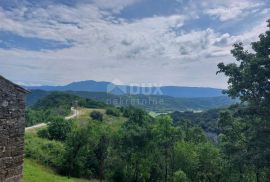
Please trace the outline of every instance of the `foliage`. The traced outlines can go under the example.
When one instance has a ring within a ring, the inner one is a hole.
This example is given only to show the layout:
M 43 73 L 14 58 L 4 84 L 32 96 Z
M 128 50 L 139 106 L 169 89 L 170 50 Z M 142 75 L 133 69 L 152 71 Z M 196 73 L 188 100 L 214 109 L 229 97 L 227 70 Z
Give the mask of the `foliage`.
M 172 121 L 172 119 L 168 116 L 163 116 L 158 119 L 157 123 L 154 128 L 154 133 L 156 140 L 158 149 L 159 149 L 162 161 L 163 161 L 161 164 L 161 168 L 164 169 L 162 173 L 163 173 L 164 179 L 166 181 L 171 181 L 173 177 L 174 170 L 175 164 L 175 146 L 177 141 L 183 139 L 183 133 L 180 129 L 179 127 L 174 127 Z
M 59 170 L 61 169 L 63 160 L 63 156 L 65 152 L 64 145 L 61 143 L 56 141 L 52 141 L 47 139 L 44 139 L 27 134 L 25 140 L 25 157 L 33 159 L 45 165 L 47 165 Z
M 47 128 L 44 128 L 37 131 L 37 133 L 38 137 L 43 138 L 48 138 L 46 139 L 50 138 L 49 133 Z
M 127 106 L 129 107 L 121 107 L 120 110 L 122 112 L 123 116 L 128 118 L 132 113 L 135 109 L 136 110 L 137 109 L 131 106 Z
M 127 181 L 141 181 L 148 178 L 149 172 L 151 171 L 151 167 L 148 161 L 151 156 L 150 154 L 151 142 L 152 138 L 151 129 L 150 125 L 152 118 L 143 111 L 139 109 L 134 109 L 134 110 L 129 117 L 128 121 L 121 127 L 120 131 L 119 142 L 117 145 L 120 148 L 116 148 L 121 157 L 121 159 L 124 163 L 125 167 L 124 175 L 126 175 L 121 177 Z
M 84 97 L 83 93 L 79 94 L 76 92 L 49 92 L 38 90 L 32 90 L 30 94 L 28 95 L 27 96 L 27 105 L 37 110 L 41 110 L 52 109 L 57 110 L 53 113 L 55 114 L 62 115 L 67 115 L 69 111 L 71 106 L 77 105 L 82 107 L 91 108 L 105 108 L 107 105 L 103 102 L 102 102 L 92 99 Z
M 53 92 L 51 93 L 40 100 L 39 100 L 31 107 L 34 108 L 36 110 L 50 110 L 51 114 L 55 116 L 65 116 L 69 114 L 70 112 L 70 108 L 77 102 L 81 99 L 79 96 L 74 95 L 62 92 Z
M 23 181 L 26 182 L 67 182 L 86 182 L 86 180 L 80 179 L 69 178 L 67 177 L 61 176 L 57 174 L 51 169 L 43 166 L 32 160 L 26 159 L 24 160 L 23 177 Z
M 87 98 L 83 99 L 85 98 L 81 98 L 79 102 L 78 101 L 79 106 L 89 108 L 105 108 L 106 106 L 106 104 L 102 102 L 94 100 Z
M 58 92 L 48 92 L 44 93 L 44 91 L 35 90 L 29 95 L 31 95 L 29 99 L 31 100 L 31 107 L 28 107 L 26 111 L 26 127 L 36 125 L 34 124 L 43 123 L 47 123 L 54 119 L 56 117 L 64 117 L 70 113 L 70 109 L 73 105 L 74 107 L 79 106 L 89 108 L 105 108 L 106 104 L 102 102 L 97 101 L 86 98 L 83 98 L 72 93 Z M 34 103 L 32 101 L 36 99 L 40 99 Z
M 55 140 L 64 141 L 68 135 L 71 131 L 72 127 L 72 121 L 68 120 L 66 120 L 60 117 L 55 117 L 57 118 L 52 118 L 48 124 L 48 135 L 49 139 Z
M 90 113 L 90 117 L 94 120 L 101 121 L 103 121 L 103 114 L 101 112 L 97 111 L 93 111 Z
M 106 109 L 106 114 L 109 115 L 116 116 L 116 117 L 120 116 L 120 111 L 116 108 L 111 107 Z
M 173 119 L 174 124 L 179 124 L 182 122 L 186 121 L 190 121 L 192 124 L 200 127 L 207 131 L 212 132 L 218 133 L 219 132 L 218 128 L 218 124 L 219 114 L 223 109 L 213 109 L 209 110 L 200 112 L 187 111 L 183 112 L 176 111 L 170 114 Z
M 239 181 L 246 180 L 247 171 L 255 172 L 256 181 L 261 181 L 266 178 L 264 174 L 265 169 L 269 170 L 270 158 L 270 147 L 269 143 L 270 139 L 270 124 L 269 120 L 270 112 L 269 107 L 270 109 L 270 81 L 270 30 L 268 29 L 265 33 L 260 35 L 258 41 L 251 44 L 253 52 L 245 50 L 242 43 L 238 43 L 234 45 L 234 48 L 231 52 L 238 63 L 225 64 L 221 63 L 218 65 L 219 69 L 218 73 L 224 73 L 228 78 L 229 87 L 225 92 L 233 98 L 239 97 L 243 105 L 237 108 L 230 113 L 227 112 L 222 114 L 220 120 L 220 127 L 222 131 L 221 142 L 224 154 L 229 157 L 230 165 L 238 165 Z M 270 19 L 268 22 L 270 28 Z M 250 169 L 255 168 L 255 170 Z
M 63 173 L 69 176 L 91 176 L 91 172 L 90 174 L 84 167 L 86 165 L 85 163 L 87 160 L 87 156 L 88 150 L 87 152 L 88 146 L 88 142 L 93 139 L 88 136 L 90 136 L 89 127 L 85 127 L 77 129 L 76 127 L 73 131 L 72 131 L 65 142 L 66 152 L 64 156 L 64 163 L 62 173 Z
M 135 108 L 128 108 L 129 117 L 120 127 L 116 132 L 112 132 L 109 125 L 104 122 L 98 122 L 92 121 L 86 122 L 82 125 L 74 125 L 66 138 L 61 141 L 61 156 L 58 152 L 44 151 L 42 147 L 48 142 L 57 142 L 53 140 L 51 141 L 37 137 L 26 139 L 32 141 L 40 141 L 40 144 L 35 145 L 34 152 L 27 147 L 27 150 L 33 152 L 35 155 L 29 155 L 30 158 L 39 159 L 44 165 L 47 159 L 45 154 L 50 154 L 51 158 L 56 159 L 60 157 L 59 162 L 51 162 L 47 164 L 55 168 L 61 173 L 68 176 L 83 177 L 91 179 L 96 178 L 109 181 L 169 181 L 173 180 L 188 181 L 195 180 L 202 181 L 208 179 L 212 181 L 216 181 L 222 170 L 220 166 L 220 153 L 216 146 L 210 144 L 202 131 L 191 125 L 186 124 L 174 126 L 172 120 L 169 116 L 162 116 L 157 118 L 153 118 L 143 110 Z M 42 154 L 42 157 L 36 155 L 35 152 Z M 40 131 L 37 133 L 44 133 Z
M 46 123 L 48 122 L 48 118 L 52 117 L 51 116 L 51 114 L 49 110 L 36 110 L 28 108 L 27 110 L 26 108 L 26 127 L 27 127 L 40 123 Z
M 174 173 L 173 181 L 178 182 L 188 182 L 189 181 L 186 175 L 182 170 L 179 170 Z
M 194 181 L 218 181 L 220 174 L 221 176 L 222 170 L 222 164 L 221 166 L 222 159 L 218 149 L 216 147 L 209 143 L 201 144 L 203 143 L 197 144 L 191 142 L 187 142 L 181 141 L 183 142 L 178 142 L 176 146 L 176 168 L 180 168 L 186 175 L 189 180 Z

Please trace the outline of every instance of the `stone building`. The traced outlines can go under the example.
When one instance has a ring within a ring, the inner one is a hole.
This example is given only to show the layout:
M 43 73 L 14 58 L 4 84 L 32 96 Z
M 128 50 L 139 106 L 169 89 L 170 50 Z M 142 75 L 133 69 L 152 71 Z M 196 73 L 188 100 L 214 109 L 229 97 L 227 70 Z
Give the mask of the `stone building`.
M 25 103 L 24 99 L 25 95 L 28 91 L 23 88 L 0 76 L 0 182 L 22 182 L 22 174 L 24 151 L 24 140 L 25 118 Z

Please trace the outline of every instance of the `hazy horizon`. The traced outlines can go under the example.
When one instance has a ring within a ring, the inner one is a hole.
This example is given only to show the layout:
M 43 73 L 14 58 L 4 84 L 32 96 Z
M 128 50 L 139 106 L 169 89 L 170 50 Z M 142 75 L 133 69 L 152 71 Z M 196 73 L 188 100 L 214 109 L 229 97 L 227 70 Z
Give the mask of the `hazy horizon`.
M 211 87 L 203 86 L 194 86 L 176 85 L 167 85 L 155 84 L 151 85 L 151 83 L 125 83 L 106 81 L 87 80 L 86 80 L 82 80 L 80 81 L 76 81 L 65 84 L 45 85 L 38 84 L 36 85 L 23 85 L 23 84 L 20 86 L 27 87 L 43 87 L 50 86 L 54 87 L 63 86 L 67 86 L 67 85 L 76 83 L 92 81 L 98 83 L 112 83 L 119 86 L 126 86 L 143 87 L 188 87 L 193 88 L 191 87 L 198 88 L 207 88 L 220 89 L 224 89 L 222 88 Z

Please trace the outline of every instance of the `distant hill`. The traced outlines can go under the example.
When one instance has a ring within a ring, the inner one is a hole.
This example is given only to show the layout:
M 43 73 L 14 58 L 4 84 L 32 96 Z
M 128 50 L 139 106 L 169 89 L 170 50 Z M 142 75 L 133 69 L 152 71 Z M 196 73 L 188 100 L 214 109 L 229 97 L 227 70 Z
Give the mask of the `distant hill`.
M 202 110 L 206 110 L 216 108 L 225 107 L 230 105 L 236 102 L 236 101 L 230 99 L 226 96 L 212 97 L 190 98 L 176 98 L 168 96 L 151 95 L 147 96 L 148 95 L 122 95 L 110 94 L 102 92 L 95 92 L 73 91 L 66 91 L 62 94 L 67 93 L 97 101 L 103 102 L 110 105 L 121 106 L 130 106 L 130 105 L 142 108 L 148 111 L 163 112 L 178 111 L 197 110 L 195 111 Z M 39 99 L 46 98 L 52 92 L 48 91 L 32 90 L 30 94 L 27 95 L 27 105 L 30 106 L 38 102 Z M 60 94 L 62 92 L 57 92 Z
M 211 97 L 215 97 L 224 96 L 222 93 L 222 89 L 211 88 L 197 87 L 190 87 L 174 86 L 152 87 L 140 87 L 136 86 L 118 85 L 108 82 L 98 82 L 91 80 L 87 81 L 74 82 L 64 86 L 44 86 L 26 87 L 31 90 L 58 91 L 75 91 L 98 92 L 107 92 L 118 95 L 123 95 L 127 94 L 136 95 L 162 95 L 174 97 L 185 98 L 194 98 Z
M 45 97 L 51 93 L 43 90 L 31 90 L 31 93 L 28 94 L 26 100 L 26 104 L 27 106 L 31 106 L 33 105 L 39 100 Z

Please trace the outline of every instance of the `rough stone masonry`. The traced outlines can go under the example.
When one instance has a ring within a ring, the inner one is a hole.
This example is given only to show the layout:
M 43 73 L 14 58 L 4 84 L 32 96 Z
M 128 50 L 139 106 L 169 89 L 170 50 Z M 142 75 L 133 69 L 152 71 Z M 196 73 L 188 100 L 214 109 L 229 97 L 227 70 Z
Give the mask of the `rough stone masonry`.
M 21 182 L 22 180 L 23 159 L 24 155 L 24 140 L 25 118 L 25 103 L 24 99 L 25 95 L 28 91 L 21 87 L 11 82 L 0 75 L 0 182 Z

